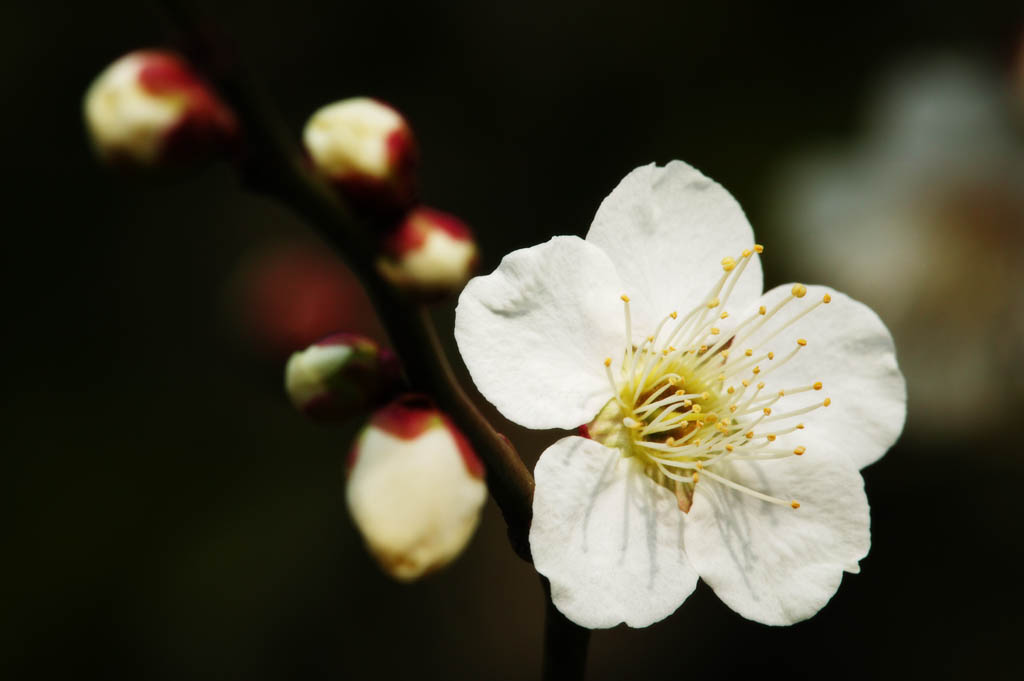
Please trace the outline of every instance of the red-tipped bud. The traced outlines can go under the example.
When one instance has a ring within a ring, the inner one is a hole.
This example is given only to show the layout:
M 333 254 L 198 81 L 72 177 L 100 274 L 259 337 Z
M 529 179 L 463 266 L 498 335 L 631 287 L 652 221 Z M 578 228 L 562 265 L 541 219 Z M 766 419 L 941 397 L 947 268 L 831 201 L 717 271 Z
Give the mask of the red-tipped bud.
M 352 334 L 340 333 L 321 340 L 304 350 L 293 354 L 286 365 L 285 384 L 288 396 L 296 408 L 315 420 L 323 422 L 337 422 L 344 421 L 358 411 L 376 406 L 391 396 L 399 384 L 400 370 L 396 356 L 370 339 Z
M 417 152 L 412 131 L 402 115 L 386 104 L 370 98 L 358 97 L 338 101 L 316 111 L 306 124 L 303 137 L 305 147 L 315 168 L 337 186 L 359 210 L 376 214 L 399 214 L 415 200 Z
M 232 112 L 182 58 L 170 52 L 147 50 L 128 53 L 106 68 L 94 81 L 85 95 L 84 110 L 86 124 L 98 155 L 106 161 L 122 164 L 153 166 L 172 161 L 192 160 L 210 155 L 233 141 L 237 133 L 237 122 Z
M 349 510 L 369 549 L 386 573 L 401 581 L 411 581 L 446 565 L 459 555 L 471 538 L 478 524 L 486 493 L 482 464 L 465 439 L 448 418 L 423 397 L 407 395 L 376 412 L 358 436 L 350 456 L 346 494 Z
M 419 297 L 437 297 L 457 293 L 471 277 L 478 261 L 478 250 L 470 230 L 464 223 L 454 216 L 424 207 L 418 207 L 407 214 L 405 218 L 383 243 L 382 252 L 377 264 L 379 273 L 394 286 Z

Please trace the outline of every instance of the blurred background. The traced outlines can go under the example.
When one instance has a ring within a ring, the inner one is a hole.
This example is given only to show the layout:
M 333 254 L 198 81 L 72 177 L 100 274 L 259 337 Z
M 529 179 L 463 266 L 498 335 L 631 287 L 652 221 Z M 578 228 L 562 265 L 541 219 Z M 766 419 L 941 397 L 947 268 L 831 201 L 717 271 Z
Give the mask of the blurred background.
M 424 199 L 476 227 L 489 272 L 506 252 L 561 234 L 585 234 L 598 203 L 632 167 L 684 159 L 725 185 L 743 205 L 764 245 L 767 286 L 794 280 L 831 284 L 874 306 L 892 328 L 911 394 L 907 427 L 896 448 L 865 473 L 873 520 L 873 550 L 819 616 L 790 628 L 772 629 L 741 619 L 702 585 L 675 615 L 647 629 L 594 632 L 588 678 L 733 678 L 742 673 L 799 678 L 1019 678 L 1022 592 L 1019 561 L 1024 473 L 1018 426 L 1024 385 L 1024 50 L 1024 18 L 1019 3 L 881 2 L 782 8 L 767 3 L 559 2 L 397 4 L 294 0 L 290 2 L 204 3 L 207 18 L 228 32 L 297 132 L 313 109 L 340 97 L 369 94 L 391 102 L 410 118 L 422 146 Z M 228 166 L 134 178 L 101 169 L 90 153 L 81 122 L 81 96 L 94 75 L 125 51 L 163 43 L 162 27 L 148 4 L 16 2 L 0 6 L 5 217 L 4 525 L 2 666 L 12 679 L 69 676 L 115 679 L 458 678 L 530 679 L 539 673 L 544 601 L 534 572 L 509 550 L 500 514 L 491 502 L 473 544 L 452 567 L 412 586 L 393 583 L 375 568 L 344 508 L 342 463 L 355 427 L 316 428 L 294 412 L 281 390 L 283 360 L 291 350 L 339 328 L 381 335 L 357 283 L 310 230 L 283 207 L 242 190 Z M 529 433 L 487 409 L 531 464 L 558 432 Z M 435 319 L 461 372 L 451 335 L 454 302 L 437 305 Z

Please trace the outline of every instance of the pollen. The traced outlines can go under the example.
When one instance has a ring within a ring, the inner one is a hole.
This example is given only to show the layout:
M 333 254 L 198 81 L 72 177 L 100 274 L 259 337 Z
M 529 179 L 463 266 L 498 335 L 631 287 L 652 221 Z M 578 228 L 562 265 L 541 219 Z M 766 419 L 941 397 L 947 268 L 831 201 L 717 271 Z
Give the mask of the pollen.
M 794 500 L 790 502 L 790 504 L 793 509 L 796 509 L 800 508 L 801 504 Z
M 730 298 L 753 253 L 764 252 L 760 245 L 720 259 L 721 274 L 706 294 L 689 302 L 686 307 L 671 311 L 643 333 L 634 335 L 630 296 L 623 294 L 624 346 L 602 359 L 612 396 L 587 428 L 594 439 L 642 462 L 651 479 L 686 498 L 685 511 L 694 503 L 708 503 L 693 499 L 692 489 L 682 487 L 703 478 L 706 485 L 723 485 L 770 504 L 796 508 L 800 505 L 785 496 L 773 496 L 733 479 L 733 467 L 716 465 L 734 461 L 750 461 L 755 467 L 768 460 L 803 455 L 805 448 L 786 445 L 784 436 L 806 427 L 795 419 L 831 404 L 831 399 L 808 403 L 805 394 L 824 388 L 820 381 L 791 384 L 773 380 L 777 369 L 800 362 L 799 351 L 809 341 L 800 337 L 788 352 L 776 353 L 768 342 L 831 298 L 827 295 L 809 302 L 798 300 L 807 297 L 808 288 L 802 284 L 791 284 L 791 296 L 740 315 L 731 331 L 718 326 L 727 317 Z M 799 377 L 800 371 L 784 374 Z
M 755 252 L 759 254 L 763 253 L 764 249 L 763 245 L 759 244 L 755 244 L 754 249 Z
M 823 297 L 822 301 L 825 305 L 826 304 L 830 303 L 832 299 L 830 295 L 831 294 L 826 293 Z

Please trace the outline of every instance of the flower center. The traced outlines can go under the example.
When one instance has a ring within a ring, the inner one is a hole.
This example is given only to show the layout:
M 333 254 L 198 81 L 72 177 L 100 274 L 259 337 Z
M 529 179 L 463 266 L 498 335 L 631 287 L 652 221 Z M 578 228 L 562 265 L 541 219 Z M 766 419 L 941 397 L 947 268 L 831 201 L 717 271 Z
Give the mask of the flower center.
M 775 444 L 779 437 L 806 428 L 797 418 L 831 404 L 829 397 L 807 404 L 806 393 L 822 390 L 822 383 L 768 388 L 771 372 L 795 359 L 808 340 L 802 338 L 780 358 L 767 346 L 780 332 L 832 298 L 828 295 L 783 320 L 789 303 L 806 297 L 807 288 L 797 283 L 788 296 L 768 310 L 765 306 L 733 325 L 725 308 L 732 290 L 754 253 L 762 253 L 761 245 L 742 253 L 738 261 L 730 256 L 722 260 L 723 275 L 704 300 L 681 318 L 675 311 L 664 317 L 651 334 L 638 343 L 633 340 L 629 296 L 623 295 L 626 337 L 620 371 L 614 371 L 611 356 L 603 361 L 613 396 L 586 430 L 589 437 L 642 461 L 651 478 L 675 492 L 681 511 L 689 511 L 697 483 L 707 479 L 771 503 L 798 508 L 800 503 L 765 494 L 729 479 L 727 462 L 777 459 L 804 454 L 806 447 L 784 448 Z

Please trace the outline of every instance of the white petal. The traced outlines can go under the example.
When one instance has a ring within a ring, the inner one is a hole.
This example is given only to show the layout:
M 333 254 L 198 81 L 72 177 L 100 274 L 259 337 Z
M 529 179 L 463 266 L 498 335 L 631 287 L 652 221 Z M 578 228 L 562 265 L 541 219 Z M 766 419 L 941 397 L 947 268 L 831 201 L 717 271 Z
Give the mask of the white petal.
M 603 249 L 614 262 L 629 295 L 640 304 L 648 306 L 657 318 L 675 310 L 683 312 L 704 301 L 723 273 L 721 261 L 728 256 L 738 259 L 743 250 L 754 248 L 753 232 L 740 206 L 724 188 L 684 162 L 674 161 L 663 167 L 651 165 L 638 168 L 628 174 L 601 204 L 586 238 Z M 728 303 L 729 309 L 746 307 L 761 295 L 763 283 L 760 261 L 754 256 L 737 283 Z
M 674 495 L 648 478 L 634 459 L 625 459 L 616 451 L 586 438 L 568 437 L 556 442 L 541 455 L 535 470 L 536 483 L 530 541 L 535 568 L 550 580 L 553 602 L 567 618 L 587 628 L 607 628 L 622 622 L 634 627 L 647 626 L 673 613 L 695 588 L 697 576 L 686 557 L 681 544 L 683 518 Z
M 832 303 L 821 305 L 766 343 L 759 351 L 774 350 L 777 361 L 796 347 L 797 338 L 808 341 L 792 360 L 764 377 L 766 394 L 783 389 L 822 383 L 823 389 L 783 398 L 775 407 L 778 413 L 830 399 L 831 405 L 795 419 L 806 424 L 806 428 L 780 439 L 780 443 L 804 445 L 810 452 L 822 442 L 835 442 L 859 469 L 878 460 L 896 440 L 903 428 L 906 412 L 906 385 L 896 361 L 893 339 L 885 325 L 869 307 L 829 288 L 808 285 L 806 297 L 791 302 L 748 341 L 740 342 L 743 347 L 759 347 L 759 341 L 828 293 Z M 775 288 L 764 295 L 761 303 L 769 309 L 791 293 L 790 284 Z M 771 360 L 760 364 L 763 371 L 771 369 Z M 730 357 L 740 357 L 739 351 Z
M 685 524 L 685 549 L 699 575 L 728 606 L 748 619 L 774 625 L 791 624 L 811 617 L 828 602 L 839 586 L 843 571 L 858 572 L 858 561 L 866 555 L 870 545 L 869 510 L 860 473 L 842 455 L 809 454 L 765 462 L 737 462 L 717 465 L 711 470 L 753 489 L 785 499 L 796 498 L 801 504 L 798 509 L 768 503 L 704 477 L 696 486 L 693 503 Z
M 611 261 L 600 249 L 576 237 L 555 237 L 546 243 L 509 253 L 492 274 L 472 279 L 461 294 L 456 312 L 455 335 L 461 354 L 478 389 L 506 417 L 528 428 L 572 428 L 590 420 L 612 397 L 603 362 L 606 357 L 622 353 L 624 334 L 620 280 Z

